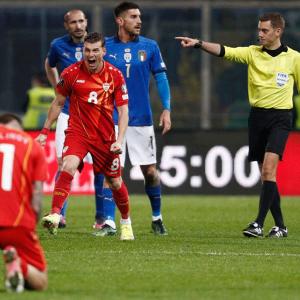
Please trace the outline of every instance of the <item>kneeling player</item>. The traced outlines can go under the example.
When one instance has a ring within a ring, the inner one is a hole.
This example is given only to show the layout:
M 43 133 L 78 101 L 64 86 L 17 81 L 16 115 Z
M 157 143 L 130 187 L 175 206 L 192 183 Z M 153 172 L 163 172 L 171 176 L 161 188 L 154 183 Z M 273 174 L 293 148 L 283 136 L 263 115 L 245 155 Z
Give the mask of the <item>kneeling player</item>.
M 28 134 L 22 131 L 21 120 L 16 116 L 9 114 L 0 115 L 0 169 L 2 175 L 0 189 L 0 247 L 3 251 L 3 255 L 6 271 L 5 286 L 8 291 L 21 292 L 26 288 L 37 290 L 43 290 L 47 287 L 48 281 L 44 254 L 35 231 L 37 220 L 40 213 L 41 205 L 42 184 L 47 175 L 47 167 L 43 149 Z

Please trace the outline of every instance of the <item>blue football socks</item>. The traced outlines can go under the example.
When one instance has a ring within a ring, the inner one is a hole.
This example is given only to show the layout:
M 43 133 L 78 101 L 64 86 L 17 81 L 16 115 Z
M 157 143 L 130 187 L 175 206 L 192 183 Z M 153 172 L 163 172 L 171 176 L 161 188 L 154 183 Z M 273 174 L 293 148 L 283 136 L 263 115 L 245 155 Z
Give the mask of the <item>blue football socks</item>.
M 103 193 L 103 187 L 104 175 L 102 174 L 95 174 L 94 179 L 95 197 L 96 214 L 95 217 L 97 221 L 103 222 L 105 219 L 104 208 L 103 203 L 104 205 L 103 198 L 104 198 Z
M 65 218 L 66 217 L 66 213 L 68 205 L 68 199 L 66 199 L 61 210 L 60 214 Z
M 115 220 L 115 209 L 116 205 L 114 200 L 113 198 L 112 191 L 108 188 L 103 188 L 103 203 L 105 219 L 108 220 Z
M 145 191 L 149 198 L 151 205 L 152 211 L 152 215 L 153 217 L 157 217 L 161 215 L 161 189 L 160 185 L 152 187 L 148 186 L 145 186 Z

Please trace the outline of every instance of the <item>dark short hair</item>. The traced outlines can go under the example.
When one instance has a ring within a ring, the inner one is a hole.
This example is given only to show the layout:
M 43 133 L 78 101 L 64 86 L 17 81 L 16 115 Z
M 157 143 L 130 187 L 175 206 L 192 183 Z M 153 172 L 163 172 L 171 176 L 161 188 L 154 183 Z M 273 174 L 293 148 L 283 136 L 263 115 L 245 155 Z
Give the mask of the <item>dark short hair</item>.
M 102 34 L 97 32 L 92 32 L 88 34 L 87 34 L 85 38 L 84 37 L 84 42 L 92 43 L 96 43 L 100 41 L 102 42 L 102 47 L 106 46 L 105 45 L 105 40 Z
M 119 17 L 122 13 L 130 9 L 140 9 L 139 5 L 135 4 L 137 3 L 129 2 L 123 2 L 121 3 L 115 7 L 114 12 L 115 17 Z
M 266 21 L 270 21 L 273 28 L 279 28 L 283 31 L 285 27 L 285 21 L 283 17 L 280 13 L 274 12 L 269 12 L 271 13 L 266 13 L 259 17 L 259 21 L 263 22 Z
M 18 122 L 22 128 L 22 121 L 20 117 L 12 113 L 5 113 L 0 115 L 0 124 L 4 124 L 4 125 L 9 123 L 14 120 Z

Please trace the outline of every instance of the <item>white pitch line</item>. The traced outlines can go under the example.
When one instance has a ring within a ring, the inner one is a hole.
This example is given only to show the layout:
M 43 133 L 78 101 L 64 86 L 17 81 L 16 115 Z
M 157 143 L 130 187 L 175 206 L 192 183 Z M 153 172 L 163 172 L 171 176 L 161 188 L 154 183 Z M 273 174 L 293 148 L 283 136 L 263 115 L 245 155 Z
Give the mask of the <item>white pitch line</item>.
M 192 251 L 185 251 L 181 250 L 177 251 L 148 251 L 150 250 L 144 251 L 128 251 L 128 249 L 127 248 L 127 253 L 139 256 L 142 255 L 146 255 L 150 254 L 151 255 L 155 254 L 170 255 L 188 255 L 213 256 L 247 256 L 260 257 L 258 256 L 275 257 L 300 257 L 300 253 L 271 253 L 267 252 L 259 253 L 253 253 L 249 252 L 245 253 L 241 252 L 214 252 Z M 99 252 L 103 254 L 119 254 L 124 253 L 125 249 L 124 251 L 120 250 L 103 250 L 99 249 L 95 252 Z M 51 252 L 82 252 L 82 250 L 62 250 L 60 251 L 48 251 Z M 91 250 L 87 251 L 91 252 Z
M 295 253 L 267 253 L 269 252 L 261 253 L 247 253 L 229 252 L 195 252 L 198 253 L 201 255 L 212 256 L 263 256 L 282 257 L 300 257 L 300 252 L 299 254 Z

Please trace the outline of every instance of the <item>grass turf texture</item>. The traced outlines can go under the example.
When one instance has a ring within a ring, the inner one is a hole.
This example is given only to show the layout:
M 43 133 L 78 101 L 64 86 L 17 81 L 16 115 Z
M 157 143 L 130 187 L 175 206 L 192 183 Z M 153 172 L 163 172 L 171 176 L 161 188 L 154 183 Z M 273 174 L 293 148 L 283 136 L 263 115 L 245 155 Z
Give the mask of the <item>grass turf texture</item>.
M 68 227 L 59 231 L 57 236 L 50 236 L 42 227 L 38 229 L 48 262 L 49 280 L 49 287 L 47 291 L 40 293 L 26 291 L 23 295 L 13 295 L 5 293 L 4 286 L 0 287 L 0 299 L 111 299 L 264 299 L 300 299 L 300 200 L 296 198 L 284 198 L 282 204 L 290 236 L 286 239 L 250 239 L 242 236 L 242 229 L 255 217 L 258 203 L 257 197 L 237 196 L 233 197 L 193 196 L 165 196 L 163 205 L 164 219 L 170 235 L 164 237 L 154 236 L 150 231 L 150 204 L 144 195 L 131 197 L 133 228 L 136 240 L 126 242 L 120 241 L 118 236 L 104 238 L 92 236 L 92 228 L 94 209 L 94 197 L 71 197 L 67 217 Z M 265 235 L 274 223 L 269 215 L 265 225 Z M 45 212 L 50 207 L 50 201 L 48 197 L 45 202 Z M 0 271 L 4 269 L 1 260 Z

